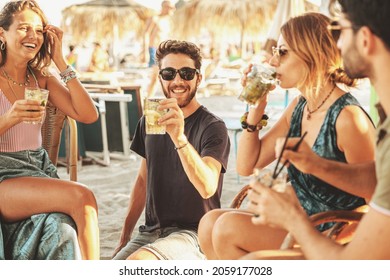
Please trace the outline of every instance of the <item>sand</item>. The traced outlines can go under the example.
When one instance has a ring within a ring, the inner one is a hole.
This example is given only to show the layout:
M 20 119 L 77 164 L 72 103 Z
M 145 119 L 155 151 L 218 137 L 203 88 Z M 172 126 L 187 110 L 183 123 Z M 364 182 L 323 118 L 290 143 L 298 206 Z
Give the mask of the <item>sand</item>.
M 88 186 L 94 193 L 96 197 L 99 209 L 99 220 L 101 247 L 101 259 L 111 259 L 114 250 L 118 243 L 128 204 L 130 192 L 137 174 L 140 162 L 140 158 L 136 154 L 131 154 L 130 157 L 123 159 L 111 159 L 110 166 L 103 166 L 96 164 L 80 166 L 78 173 L 78 181 Z M 211 111 L 227 121 L 232 128 L 237 127 L 238 121 L 247 106 L 234 96 L 218 95 L 213 95 L 209 97 L 201 97 L 197 99 Z M 250 178 L 246 177 L 239 177 L 235 170 L 235 143 L 240 135 L 239 130 L 229 130 L 229 134 L 231 141 L 231 150 L 229 160 L 227 173 L 225 174 L 222 198 L 222 207 L 228 207 L 232 199 L 239 189 L 249 182 Z M 271 94 L 269 106 L 267 112 L 270 117 L 270 126 L 279 118 L 284 108 L 284 102 L 285 94 L 283 90 L 279 92 Z M 67 178 L 66 169 L 60 166 L 59 171 L 61 178 Z M 362 102 L 368 106 L 369 95 L 366 93 Z M 144 220 L 143 214 L 138 222 L 137 228 Z M 291 92 L 289 98 L 291 100 Z

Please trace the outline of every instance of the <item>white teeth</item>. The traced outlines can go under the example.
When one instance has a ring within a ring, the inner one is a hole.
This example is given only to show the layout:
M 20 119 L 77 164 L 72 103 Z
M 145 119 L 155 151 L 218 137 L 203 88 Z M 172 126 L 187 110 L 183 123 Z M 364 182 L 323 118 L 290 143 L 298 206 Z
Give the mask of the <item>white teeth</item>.
M 35 48 L 36 46 L 36 44 L 30 43 L 24 43 L 23 45 L 26 47 L 31 48 Z
M 171 91 L 178 94 L 183 93 L 187 90 L 183 89 L 176 89 L 174 90 Z

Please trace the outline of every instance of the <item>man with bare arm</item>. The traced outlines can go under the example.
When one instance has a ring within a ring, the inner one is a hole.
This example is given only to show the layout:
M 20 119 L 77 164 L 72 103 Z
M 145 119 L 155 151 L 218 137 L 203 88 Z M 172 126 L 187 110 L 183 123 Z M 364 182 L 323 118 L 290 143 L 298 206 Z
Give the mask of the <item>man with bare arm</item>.
M 306 173 L 320 177 L 330 171 L 335 174 L 332 184 L 339 185 L 352 185 L 363 188 L 376 183 L 376 189 L 369 204 L 370 208 L 369 212 L 365 214 L 358 226 L 353 239 L 348 245 L 342 246 L 327 238 L 314 228 L 299 205 L 292 189 L 288 187 L 285 193 L 280 193 L 259 184 L 253 184 L 253 191 L 249 193 L 250 203 L 249 210 L 257 214 L 251 221 L 256 224 L 272 224 L 288 230 L 299 244 L 305 258 L 310 259 L 390 259 L 390 244 L 388 240 L 390 233 L 390 152 L 390 119 L 384 117 L 377 129 L 376 161 L 358 165 L 338 163 L 318 157 L 311 150 L 307 145 L 301 145 L 297 152 L 290 150 L 285 150 L 283 154 L 283 161 L 287 160 L 297 168 Z M 390 33 L 388 29 L 390 22 L 390 2 L 383 0 L 338 0 L 341 7 L 341 16 L 328 27 L 331 31 L 340 33 L 338 44 L 343 57 L 345 70 L 351 78 L 369 78 L 377 93 L 385 115 L 390 114 L 390 66 Z M 244 256 L 248 259 L 259 258 L 268 258 L 268 251 L 258 251 Z M 299 139 L 289 139 L 287 147 L 293 147 Z

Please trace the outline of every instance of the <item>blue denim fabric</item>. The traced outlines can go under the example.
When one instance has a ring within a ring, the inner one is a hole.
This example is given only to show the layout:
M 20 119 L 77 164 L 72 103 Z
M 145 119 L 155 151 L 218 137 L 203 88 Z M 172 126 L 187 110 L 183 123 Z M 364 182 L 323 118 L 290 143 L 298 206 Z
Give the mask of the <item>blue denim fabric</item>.
M 76 226 L 73 220 L 68 216 L 61 213 L 44 214 L 34 215 L 20 222 L 12 223 L 4 223 L 0 222 L 1 229 L 0 234 L 0 260 L 8 259 L 9 260 L 76 260 L 81 259 L 81 255 L 78 243 L 76 231 Z
M 57 171 L 56 167 L 52 164 L 47 153 L 43 148 L 40 148 L 36 150 L 28 150 L 17 152 L 0 152 L 0 183 L 5 179 L 11 178 L 28 176 L 39 177 L 47 177 L 58 178 Z
M 75 222 L 68 216 L 61 213 L 50 213 L 34 215 L 25 220 L 13 223 L 5 223 L 0 220 L 0 260 L 8 259 L 23 260 L 29 260 L 33 259 L 46 260 L 51 259 L 60 260 L 71 259 L 69 260 L 81 259 L 81 255 L 78 243 Z M 5 153 L 0 153 L 0 189 L 1 187 L 1 182 L 6 179 L 25 176 L 58 178 L 56 167 L 51 162 L 46 151 L 42 148 L 33 151 L 29 150 L 19 152 Z

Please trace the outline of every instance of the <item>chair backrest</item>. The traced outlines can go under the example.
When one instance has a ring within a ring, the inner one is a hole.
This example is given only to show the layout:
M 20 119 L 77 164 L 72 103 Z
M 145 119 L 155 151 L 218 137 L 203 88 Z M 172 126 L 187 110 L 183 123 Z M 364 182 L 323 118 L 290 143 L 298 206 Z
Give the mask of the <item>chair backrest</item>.
M 77 181 L 77 159 L 78 155 L 77 138 L 77 126 L 76 121 L 67 116 L 61 111 L 52 104 L 53 103 L 48 102 L 46 109 L 46 114 L 45 121 L 42 127 L 42 144 L 43 148 L 45 148 L 49 155 L 50 160 L 57 166 L 58 157 L 61 141 L 61 136 L 66 119 L 69 126 L 69 143 L 66 148 L 68 156 L 67 157 L 67 162 L 68 172 L 70 176 L 70 180 Z
M 327 237 L 336 241 L 341 244 L 346 244 L 350 241 L 353 236 L 355 227 L 351 227 L 352 229 L 347 228 L 359 222 L 362 217 L 369 209 L 368 205 L 364 205 L 353 210 L 340 210 L 328 211 L 315 214 L 310 217 L 314 227 L 315 226 L 329 222 L 333 222 L 335 223 L 331 229 L 327 231 Z M 244 185 L 241 189 L 235 196 L 230 204 L 230 208 L 237 209 L 241 207 L 243 201 L 247 196 L 248 192 L 250 188 L 250 185 Z M 285 250 L 292 249 L 296 244 L 294 239 L 290 232 L 288 233 L 281 245 L 280 249 Z M 347 235 L 343 232 L 348 232 L 348 237 Z
M 325 232 L 326 236 L 331 239 L 342 245 L 348 244 L 353 237 L 355 232 L 356 226 L 364 215 L 369 209 L 369 205 L 364 205 L 352 210 L 337 210 L 321 212 L 310 216 L 310 220 L 311 220 L 314 226 L 320 225 L 326 223 L 331 222 L 335 223 L 330 229 Z M 293 248 L 297 245 L 291 233 L 288 233 L 283 242 L 280 248 L 282 250 L 288 250 Z
M 250 185 L 246 185 L 241 188 L 241 189 L 235 196 L 232 200 L 231 205 L 230 203 L 230 208 L 237 209 L 239 209 L 240 208 L 243 201 L 246 197 L 248 193 L 249 188 L 250 190 Z
M 45 121 L 42 127 L 42 144 L 48 153 L 51 160 L 55 166 L 57 163 L 59 150 L 60 146 L 62 129 L 63 129 L 65 120 L 67 116 L 48 101 L 46 108 L 46 114 Z

